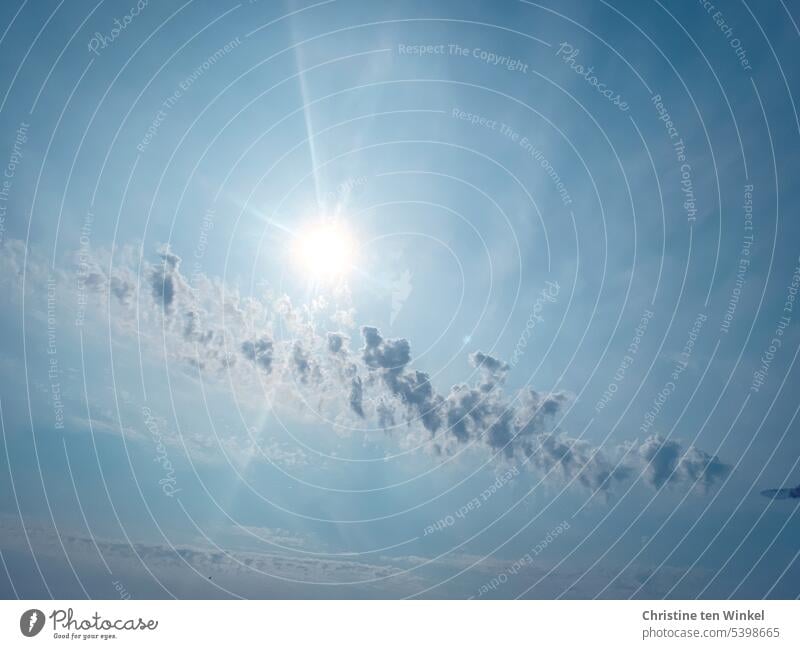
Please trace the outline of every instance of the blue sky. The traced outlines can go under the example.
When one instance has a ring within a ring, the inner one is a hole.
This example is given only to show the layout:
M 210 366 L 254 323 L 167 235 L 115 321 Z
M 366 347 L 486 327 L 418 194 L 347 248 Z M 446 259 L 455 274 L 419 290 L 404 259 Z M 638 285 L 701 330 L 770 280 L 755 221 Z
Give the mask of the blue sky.
M 797 14 L 782 3 L 462 2 L 142 3 L 5 3 L 0 10 L 0 140 L 2 236 L 0 538 L 3 597 L 429 597 L 433 598 L 676 597 L 794 598 L 798 595 L 797 498 L 770 499 L 760 492 L 800 484 L 797 389 L 798 196 L 794 177 L 800 127 L 795 105 Z

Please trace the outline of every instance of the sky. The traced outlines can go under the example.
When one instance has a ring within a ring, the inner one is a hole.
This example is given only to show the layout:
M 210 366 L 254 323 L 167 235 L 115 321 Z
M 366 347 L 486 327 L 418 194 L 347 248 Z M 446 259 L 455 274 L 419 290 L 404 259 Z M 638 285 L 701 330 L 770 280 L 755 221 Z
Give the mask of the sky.
M 547 598 L 797 598 L 799 578 L 800 426 L 797 419 L 800 259 L 796 170 L 800 123 L 796 109 L 798 10 L 785 2 L 481 1 L 146 2 L 14 2 L 0 6 L 0 296 L 0 559 L 0 595 L 5 598 Z

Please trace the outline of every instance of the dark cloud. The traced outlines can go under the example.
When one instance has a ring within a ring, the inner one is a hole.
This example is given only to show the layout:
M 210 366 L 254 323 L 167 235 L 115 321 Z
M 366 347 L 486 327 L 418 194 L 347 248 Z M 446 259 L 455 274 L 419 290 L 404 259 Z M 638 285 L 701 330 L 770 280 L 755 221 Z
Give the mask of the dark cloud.
M 168 244 L 159 249 L 160 262 L 150 267 L 150 283 L 153 298 L 165 313 L 169 313 L 179 294 L 187 292 L 188 284 L 180 271 L 181 258 L 172 252 Z
M 429 432 L 435 433 L 441 424 L 439 409 L 443 399 L 435 393 L 428 374 L 417 370 L 406 371 L 406 367 L 411 359 L 409 342 L 405 339 L 384 339 L 376 327 L 364 326 L 362 332 L 365 344 L 361 351 L 363 360 L 367 368 L 378 371 L 381 377 L 393 396 L 399 399 L 412 415 L 411 419 L 420 421 Z
M 447 398 L 446 413 L 446 418 L 448 429 L 456 438 L 460 442 L 467 442 L 472 435 L 471 431 L 474 422 L 481 419 L 484 408 L 481 403 L 482 396 L 478 391 L 462 386 L 454 386 Z
M 135 284 L 117 276 L 112 276 L 110 283 L 110 288 L 112 295 L 118 299 L 122 304 L 129 304 L 135 294 Z
M 472 439 L 481 439 L 494 449 L 502 450 L 507 457 L 524 454 L 525 449 L 530 447 L 528 439 L 547 430 L 553 419 L 569 400 L 564 393 L 542 394 L 530 389 L 520 390 L 510 400 L 500 389 L 506 367 L 504 363 L 485 356 L 477 359 L 479 363 L 488 358 L 495 362 L 488 363 L 490 373 L 484 373 L 477 386 L 459 385 L 453 387 L 445 399 L 443 407 L 448 431 L 460 442 L 466 442 Z M 475 362 L 475 354 L 470 361 Z
M 246 341 L 241 344 L 241 351 L 244 356 L 267 372 L 271 371 L 272 367 L 274 346 L 272 341 L 264 335 L 256 340 Z
M 376 412 L 378 420 L 378 424 L 385 429 L 396 426 L 395 413 L 394 408 L 381 399 L 376 403 Z
M 480 387 L 484 391 L 489 391 L 498 385 L 503 383 L 510 368 L 508 364 L 480 351 L 476 351 L 469 355 L 470 363 L 482 372 L 483 382 Z
M 362 348 L 362 357 L 367 367 L 375 369 L 382 369 L 399 374 L 410 361 L 410 343 L 405 339 L 392 339 L 384 340 L 376 327 L 364 326 L 361 330 L 366 345 Z
M 353 411 L 363 419 L 365 416 L 363 408 L 363 386 L 360 377 L 357 376 L 352 379 L 349 399 L 350 406 Z
M 525 458 L 531 466 L 565 481 L 575 481 L 593 491 L 607 492 L 616 483 L 640 474 L 645 482 L 656 489 L 668 484 L 683 484 L 704 490 L 716 484 L 729 473 L 730 467 L 718 459 L 692 446 L 686 447 L 679 441 L 654 436 L 631 448 L 624 462 L 615 461 L 620 449 L 614 449 L 610 455 L 589 442 L 550 432 L 548 428 L 570 400 L 565 392 L 541 393 L 531 389 L 523 389 L 511 398 L 504 394 L 502 388 L 509 370 L 508 364 L 483 352 L 471 353 L 469 360 L 481 372 L 478 385 L 456 384 L 444 398 L 434 390 L 429 375 L 408 367 L 411 361 L 410 346 L 405 339 L 384 339 L 375 327 L 363 327 L 365 345 L 361 351 L 366 366 L 378 374 L 393 396 L 405 407 L 408 424 L 418 419 L 428 432 L 442 434 L 445 439 L 436 441 L 440 448 L 450 435 L 459 444 L 478 440 L 509 458 Z M 390 421 L 385 407 L 379 416 L 385 421 Z
M 648 438 L 635 450 L 644 464 L 642 478 L 653 487 L 659 488 L 666 484 L 677 483 L 687 483 L 702 488 L 710 487 L 730 473 L 730 467 L 722 463 L 719 459 L 691 446 L 686 449 L 679 440 L 669 440 L 657 435 Z
M 397 396 L 422 423 L 429 432 L 434 433 L 438 431 L 441 424 L 439 409 L 443 399 L 434 391 L 428 374 L 416 370 L 409 372 L 401 373 L 390 369 L 384 376 L 384 380 L 394 396 Z
M 773 500 L 796 499 L 800 498 L 800 485 L 792 488 L 769 489 L 761 492 L 762 495 Z
M 327 335 L 327 346 L 329 351 L 335 354 L 341 353 L 344 349 L 349 339 L 344 334 L 336 332 L 329 332 Z
M 517 393 L 516 424 L 520 436 L 532 436 L 543 431 L 551 419 L 555 417 L 567 404 L 570 398 L 565 392 L 561 391 L 550 393 L 541 393 L 528 387 Z
M 444 398 L 434 390 L 428 374 L 407 367 L 411 359 L 410 346 L 405 339 L 389 340 L 383 338 L 375 327 L 363 327 L 365 344 L 361 351 L 366 366 L 378 374 L 390 392 L 406 410 L 406 419 L 409 424 L 417 419 L 430 434 L 441 433 L 446 439 L 451 436 L 460 444 L 475 440 L 480 441 L 510 458 L 521 453 L 520 439 L 544 432 L 546 423 L 556 415 L 567 399 L 562 393 L 543 395 L 531 390 L 519 393 L 514 404 L 503 395 L 501 388 L 510 367 L 502 361 L 482 352 L 475 352 L 469 356 L 470 363 L 480 371 L 480 382 L 474 386 L 463 384 L 455 385 Z M 389 420 L 385 409 L 380 415 L 385 421 Z M 533 446 L 528 444 L 526 448 L 530 450 Z
M 184 326 L 183 335 L 185 340 L 192 341 L 202 346 L 209 345 L 214 339 L 214 331 L 209 328 L 204 329 L 202 325 L 202 314 L 196 311 L 190 310 L 184 314 Z
M 512 457 L 515 452 L 515 447 L 511 444 L 516 434 L 513 424 L 513 411 L 507 409 L 503 411 L 489 423 L 486 432 L 486 442 L 493 448 L 498 449 L 502 449 L 508 457 Z
M 311 366 L 308 355 L 305 351 L 300 343 L 296 342 L 293 346 L 292 356 L 292 360 L 299 376 L 302 382 L 307 382 Z
M 563 435 L 551 433 L 538 435 L 532 443 L 526 445 L 526 453 L 530 458 L 532 464 L 545 471 L 553 471 L 564 480 L 576 480 L 585 487 L 593 491 L 608 492 L 615 481 L 627 479 L 631 474 L 630 467 L 613 463 L 601 450 L 584 440 L 573 439 Z

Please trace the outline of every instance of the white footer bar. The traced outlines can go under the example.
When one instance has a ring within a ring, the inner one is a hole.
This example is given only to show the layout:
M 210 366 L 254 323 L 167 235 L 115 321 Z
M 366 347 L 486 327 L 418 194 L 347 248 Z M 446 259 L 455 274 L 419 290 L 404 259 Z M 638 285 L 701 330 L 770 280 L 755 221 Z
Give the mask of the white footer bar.
M 547 642 L 577 646 L 644 647 L 652 645 L 771 647 L 800 646 L 800 603 L 793 601 L 671 601 L 305 601 L 8 601 L 0 602 L 0 647 L 91 646 L 94 642 L 116 647 L 183 647 L 193 643 L 234 643 L 226 646 L 327 647 L 374 648 L 445 647 L 535 647 Z

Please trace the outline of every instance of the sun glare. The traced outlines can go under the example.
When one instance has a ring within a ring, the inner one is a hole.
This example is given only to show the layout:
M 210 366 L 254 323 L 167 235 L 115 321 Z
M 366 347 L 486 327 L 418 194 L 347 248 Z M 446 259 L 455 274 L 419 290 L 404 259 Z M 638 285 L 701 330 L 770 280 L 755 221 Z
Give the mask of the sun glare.
M 300 271 L 317 281 L 335 280 L 343 277 L 351 270 L 355 262 L 356 248 L 354 238 L 348 229 L 341 223 L 329 222 L 310 224 L 295 235 L 292 250 L 293 261 Z

